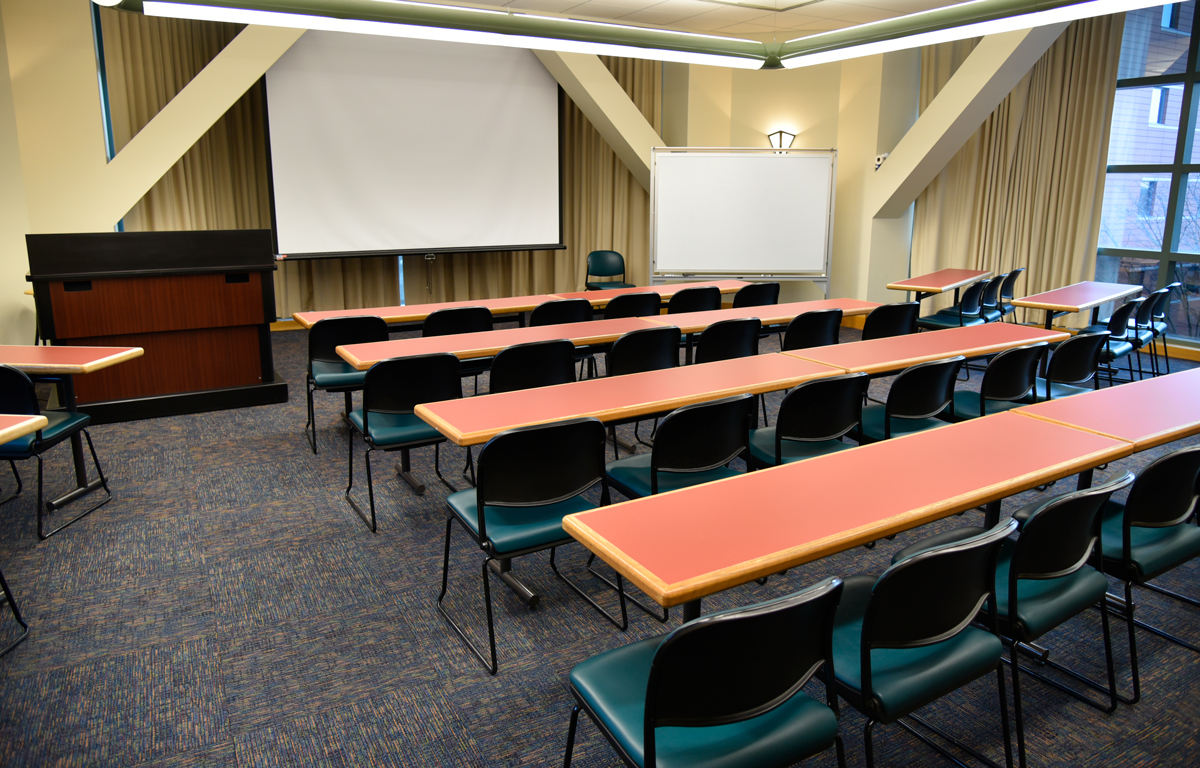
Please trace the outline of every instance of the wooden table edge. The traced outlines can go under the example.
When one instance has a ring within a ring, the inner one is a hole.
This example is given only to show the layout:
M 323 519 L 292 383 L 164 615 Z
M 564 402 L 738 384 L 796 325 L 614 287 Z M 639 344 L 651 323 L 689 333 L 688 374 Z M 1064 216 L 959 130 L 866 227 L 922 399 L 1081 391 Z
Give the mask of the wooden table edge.
M 135 359 L 144 355 L 144 349 L 139 347 L 133 347 L 103 358 L 92 361 L 82 366 L 82 372 L 86 374 L 98 370 L 130 360 Z
M 971 350 L 931 355 L 925 355 L 866 366 L 857 366 L 853 367 L 837 366 L 830 362 L 789 352 L 784 353 L 812 362 L 831 367 L 841 367 L 849 373 L 865 372 L 869 374 L 875 374 L 901 370 L 922 363 L 951 358 L 961 355 L 969 360 L 1001 352 L 1014 348 L 1012 343 L 1000 343 L 979 347 Z M 1071 334 L 1060 330 L 1054 337 L 1034 339 L 1023 341 L 1015 346 L 1022 346 L 1044 342 L 1055 343 L 1069 338 Z
M 885 285 L 887 289 L 927 293 L 943 293 L 990 278 L 994 272 L 990 271 L 983 271 L 978 276 L 954 283 L 941 286 L 920 286 L 913 284 L 906 284 L 902 281 Z
M 144 355 L 144 349 L 139 347 L 132 347 L 102 358 L 97 359 L 81 365 L 70 365 L 45 363 L 17 364 L 12 365 L 27 373 L 71 375 L 85 374 L 133 359 Z
M 1169 429 L 1135 440 L 1084 426 L 1064 421 L 1029 411 L 1022 408 L 1017 408 L 1012 411 L 1028 418 L 1032 418 L 1108 438 L 1129 443 L 1134 446 L 1134 452 L 1139 452 L 1189 436 L 1193 433 L 1192 429 L 1185 427 Z
M 565 531 L 642 591 L 660 605 L 665 605 L 668 585 L 644 569 L 634 560 L 626 556 L 623 551 L 615 547 L 605 538 L 594 531 L 579 519 L 587 512 L 571 514 L 563 518 L 562 526 Z M 584 544 L 585 538 L 592 546 Z M 672 602 L 667 607 L 679 604 Z
M 1142 286 L 1129 286 L 1129 290 L 1111 296 L 1095 304 L 1084 307 L 1030 301 L 1028 297 L 1023 299 L 1013 299 L 1010 303 L 1014 306 L 1026 308 L 1075 313 L 1083 311 L 1099 305 L 1131 296 L 1143 290 Z
M 0 445 L 45 428 L 48 424 L 48 419 L 43 415 L 29 415 L 27 420 L 6 428 L 0 428 Z
M 709 327 L 712 323 L 691 325 L 682 323 L 671 318 L 678 318 L 682 315 L 669 315 L 647 316 L 642 319 L 662 325 L 679 327 L 682 333 L 687 334 L 700 332 Z M 763 318 L 758 316 L 765 314 L 752 312 L 745 317 L 760 317 L 763 329 L 773 326 L 784 325 L 788 323 L 798 315 L 776 318 L 771 317 Z M 856 307 L 849 309 L 843 309 L 843 318 L 868 314 L 879 305 L 871 307 Z M 709 311 L 727 311 L 725 310 L 705 310 Z M 740 309 L 755 309 L 752 307 Z M 731 317 L 725 319 L 739 319 Z

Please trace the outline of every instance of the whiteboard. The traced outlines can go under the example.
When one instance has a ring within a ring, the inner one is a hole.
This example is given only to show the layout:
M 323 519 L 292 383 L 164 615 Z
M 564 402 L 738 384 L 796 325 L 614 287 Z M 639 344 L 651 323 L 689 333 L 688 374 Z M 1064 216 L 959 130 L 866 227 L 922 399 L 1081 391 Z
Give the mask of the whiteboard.
M 653 153 L 652 180 L 652 262 L 654 275 L 798 275 L 828 277 L 836 161 L 836 150 L 790 150 L 783 154 L 761 149 L 707 150 L 656 148 Z

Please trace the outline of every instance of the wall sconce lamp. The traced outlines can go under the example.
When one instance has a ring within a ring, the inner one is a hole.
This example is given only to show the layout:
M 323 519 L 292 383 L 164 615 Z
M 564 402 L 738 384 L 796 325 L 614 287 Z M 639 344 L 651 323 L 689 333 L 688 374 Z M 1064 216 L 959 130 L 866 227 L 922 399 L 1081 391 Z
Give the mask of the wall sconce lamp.
M 777 150 L 785 150 L 791 147 L 794 141 L 796 134 L 791 133 L 783 130 L 778 130 L 768 134 L 768 138 L 772 147 Z

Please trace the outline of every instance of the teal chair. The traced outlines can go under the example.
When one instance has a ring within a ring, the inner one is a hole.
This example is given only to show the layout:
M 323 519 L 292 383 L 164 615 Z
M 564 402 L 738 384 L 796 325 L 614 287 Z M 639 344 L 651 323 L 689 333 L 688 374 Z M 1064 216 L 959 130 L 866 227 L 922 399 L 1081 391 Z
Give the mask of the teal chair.
M 1003 351 L 992 358 L 984 372 L 979 391 L 956 390 L 953 395 L 953 408 L 945 412 L 942 418 L 949 421 L 963 421 L 994 413 L 1005 411 L 1025 405 L 1027 396 L 1035 396 L 1034 390 L 1038 367 L 1047 350 L 1047 342 L 1034 344 Z
M 751 462 L 757 467 L 770 467 L 849 449 L 855 446 L 840 439 L 858 425 L 861 419 L 862 404 L 869 382 L 867 373 L 855 373 L 806 382 L 791 390 L 784 398 L 780 406 L 775 426 L 750 430 L 749 453 Z
M 704 616 L 687 623 L 667 635 L 654 637 L 600 654 L 575 666 L 570 673 L 570 689 L 577 702 L 572 710 L 563 765 L 570 767 L 579 714 L 582 710 L 595 723 L 626 765 L 642 768 L 693 766 L 697 768 L 745 768 L 787 766 L 835 746 L 838 766 L 845 767 L 844 749 L 838 731 L 838 709 L 832 686 L 826 685 L 826 702 L 812 698 L 801 689 L 818 671 L 826 681 L 833 674 L 830 641 L 833 617 L 842 589 L 842 581 L 833 577 L 798 593 L 759 604 Z
M 945 426 L 947 420 L 953 420 L 954 384 L 965 357 L 957 357 L 917 364 L 904 370 L 892 381 L 885 404 L 872 404 L 863 408 L 859 427 L 850 436 L 861 444 L 869 443 Z
M 981 313 L 982 297 L 986 284 L 982 282 L 976 282 L 966 288 L 958 304 L 954 307 L 949 308 L 936 313 L 918 318 L 916 323 L 919 328 L 927 330 L 939 330 L 951 328 L 981 325 L 986 322 Z
M 984 758 L 912 712 L 994 670 L 997 675 L 1000 711 L 1007 767 L 1013 768 L 1001 645 L 995 612 L 987 613 L 987 630 L 973 624 L 980 609 L 994 603 L 993 596 L 997 557 L 1003 541 L 1018 525 L 1011 518 L 992 529 L 958 542 L 932 547 L 893 564 L 879 576 L 854 576 L 845 579 L 842 597 L 836 612 L 833 639 L 836 692 L 867 717 L 864 733 L 866 766 L 874 766 L 873 730 L 876 724 L 896 723 L 950 758 L 949 753 L 901 718 L 914 720 L 925 728 Z
M 343 392 L 345 399 L 345 412 L 347 416 L 353 409 L 351 392 L 362 390 L 366 372 L 357 370 L 336 353 L 336 347 L 342 345 L 387 341 L 389 337 L 387 323 L 381 317 L 371 316 L 321 319 L 308 330 L 308 369 L 306 379 L 306 394 L 308 414 L 305 431 L 314 455 L 318 453 L 313 395 L 314 391 Z
M 616 251 L 606 250 L 599 250 L 587 254 L 585 284 L 587 290 L 596 290 L 630 288 L 637 287 L 632 284 L 625 282 L 625 263 L 622 255 Z M 586 279 L 593 276 L 600 277 L 615 277 L 619 275 L 621 280 L 607 281 L 589 281 Z
M 1037 377 L 1034 390 L 1023 399 L 1027 404 L 1038 401 L 1058 399 L 1099 389 L 1098 373 L 1101 355 L 1109 335 L 1107 331 L 1076 335 L 1054 346 L 1047 366 L 1045 377 Z M 1091 387 L 1082 386 L 1091 382 Z

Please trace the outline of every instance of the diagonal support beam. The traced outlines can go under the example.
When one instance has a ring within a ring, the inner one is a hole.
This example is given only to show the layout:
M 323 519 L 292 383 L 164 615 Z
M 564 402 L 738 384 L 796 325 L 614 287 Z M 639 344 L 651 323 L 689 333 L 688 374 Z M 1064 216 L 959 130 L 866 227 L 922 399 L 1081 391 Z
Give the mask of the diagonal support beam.
M 533 52 L 606 141 L 641 185 L 649 192 L 651 149 L 656 146 L 665 146 L 664 142 L 599 58 L 594 55 L 537 50 Z
M 1053 43 L 1068 25 L 1064 23 L 988 36 L 983 39 L 897 145 L 881 168 L 873 175 L 868 207 L 874 218 L 890 219 L 901 216 Z

